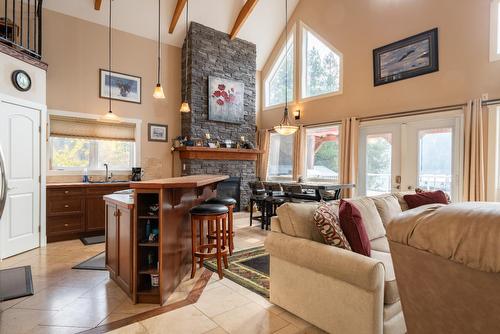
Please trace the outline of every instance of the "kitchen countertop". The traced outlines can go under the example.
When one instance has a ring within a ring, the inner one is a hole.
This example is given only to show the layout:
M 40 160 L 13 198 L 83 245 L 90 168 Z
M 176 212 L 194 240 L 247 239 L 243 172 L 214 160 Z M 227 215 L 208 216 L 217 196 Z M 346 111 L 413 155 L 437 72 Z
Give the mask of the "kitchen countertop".
M 187 176 L 152 180 L 137 182 L 130 182 L 130 188 L 141 189 L 155 189 L 162 188 L 160 189 L 173 188 L 196 188 L 215 183 L 223 181 L 230 177 L 226 175 L 193 175 Z
M 125 206 L 129 209 L 132 209 L 134 206 L 134 201 L 133 194 L 131 197 L 130 194 L 109 194 L 111 195 L 107 195 L 103 196 L 103 197 L 106 202 L 110 202 L 117 205 L 121 206 Z
M 112 186 L 129 185 L 131 181 L 124 181 L 122 182 L 105 182 L 107 183 L 101 182 L 94 183 L 74 182 L 69 182 L 51 183 L 47 183 L 46 186 L 48 188 L 54 188 L 75 187 L 91 187 L 98 186 L 96 187 Z

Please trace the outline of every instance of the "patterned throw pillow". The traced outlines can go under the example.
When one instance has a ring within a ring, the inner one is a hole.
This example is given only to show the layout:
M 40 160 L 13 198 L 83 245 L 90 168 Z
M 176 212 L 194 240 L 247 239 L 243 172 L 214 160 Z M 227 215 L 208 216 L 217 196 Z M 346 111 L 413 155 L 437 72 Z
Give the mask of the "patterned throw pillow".
M 349 250 L 351 250 L 350 245 L 345 236 L 340 225 L 339 219 L 337 215 L 333 210 L 331 206 L 326 203 L 322 203 L 316 210 L 313 217 L 316 225 L 320 233 L 323 237 L 326 244 Z

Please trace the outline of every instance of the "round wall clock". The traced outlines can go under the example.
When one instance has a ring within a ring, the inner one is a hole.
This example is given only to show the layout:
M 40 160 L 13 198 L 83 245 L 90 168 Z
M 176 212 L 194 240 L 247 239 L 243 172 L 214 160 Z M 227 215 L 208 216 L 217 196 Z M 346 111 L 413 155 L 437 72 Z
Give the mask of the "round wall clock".
M 21 70 L 17 70 L 12 73 L 12 82 L 16 89 L 17 89 L 24 92 L 28 91 L 31 87 L 31 79 L 29 75 L 25 71 Z

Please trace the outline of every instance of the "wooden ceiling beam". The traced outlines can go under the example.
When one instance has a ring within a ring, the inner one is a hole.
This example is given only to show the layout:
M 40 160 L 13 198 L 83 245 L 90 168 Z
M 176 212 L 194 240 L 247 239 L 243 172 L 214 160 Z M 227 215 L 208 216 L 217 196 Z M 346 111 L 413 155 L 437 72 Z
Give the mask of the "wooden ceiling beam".
M 253 10 L 256 5 L 258 1 L 259 0 L 246 0 L 246 1 L 239 14 L 234 25 L 232 30 L 230 34 L 230 37 L 232 40 L 236 38 L 240 30 L 241 29 Z
M 102 0 L 95 0 L 94 2 L 94 6 L 95 10 L 100 10 L 102 2 Z
M 169 29 L 169 31 L 170 35 L 174 31 L 179 19 L 182 12 L 186 4 L 186 1 L 188 0 L 178 0 L 173 14 Z

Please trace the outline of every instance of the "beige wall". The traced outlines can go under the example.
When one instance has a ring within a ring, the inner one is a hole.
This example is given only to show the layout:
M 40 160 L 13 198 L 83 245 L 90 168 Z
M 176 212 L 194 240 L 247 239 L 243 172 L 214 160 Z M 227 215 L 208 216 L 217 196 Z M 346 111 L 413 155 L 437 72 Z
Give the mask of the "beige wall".
M 300 19 L 344 54 L 344 86 L 342 95 L 319 99 L 299 104 L 303 113 L 302 123 L 307 124 L 339 120 L 347 116 L 367 116 L 462 103 L 471 98 L 480 97 L 482 93 L 488 93 L 490 98 L 500 98 L 500 62 L 489 63 L 489 0 L 302 0 L 292 15 L 290 27 Z M 435 73 L 377 87 L 373 86 L 372 50 L 376 48 L 433 28 L 439 27 L 440 71 Z M 260 126 L 270 128 L 278 123 L 282 115 L 282 108 L 265 110 L 260 113 Z M 283 42 L 283 37 L 273 52 L 262 72 L 262 79 L 264 80 Z
M 44 25 L 43 60 L 49 64 L 47 75 L 47 105 L 49 109 L 96 114 L 102 114 L 108 110 L 108 101 L 99 97 L 99 68 L 107 68 L 108 59 L 107 54 L 107 28 L 99 25 L 51 11 L 44 10 Z M 146 172 L 145 178 L 171 177 L 172 164 L 171 143 L 147 142 L 147 123 L 167 124 L 169 128 L 169 138 L 173 138 L 180 134 L 180 79 L 181 50 L 177 47 L 162 45 L 162 82 L 166 96 L 166 100 L 156 100 L 152 97 L 153 89 L 156 83 L 156 66 L 157 62 L 156 45 L 154 41 L 123 32 L 113 30 L 113 70 L 142 77 L 142 104 L 113 101 L 113 112 L 122 117 L 142 119 L 141 155 L 142 165 Z

